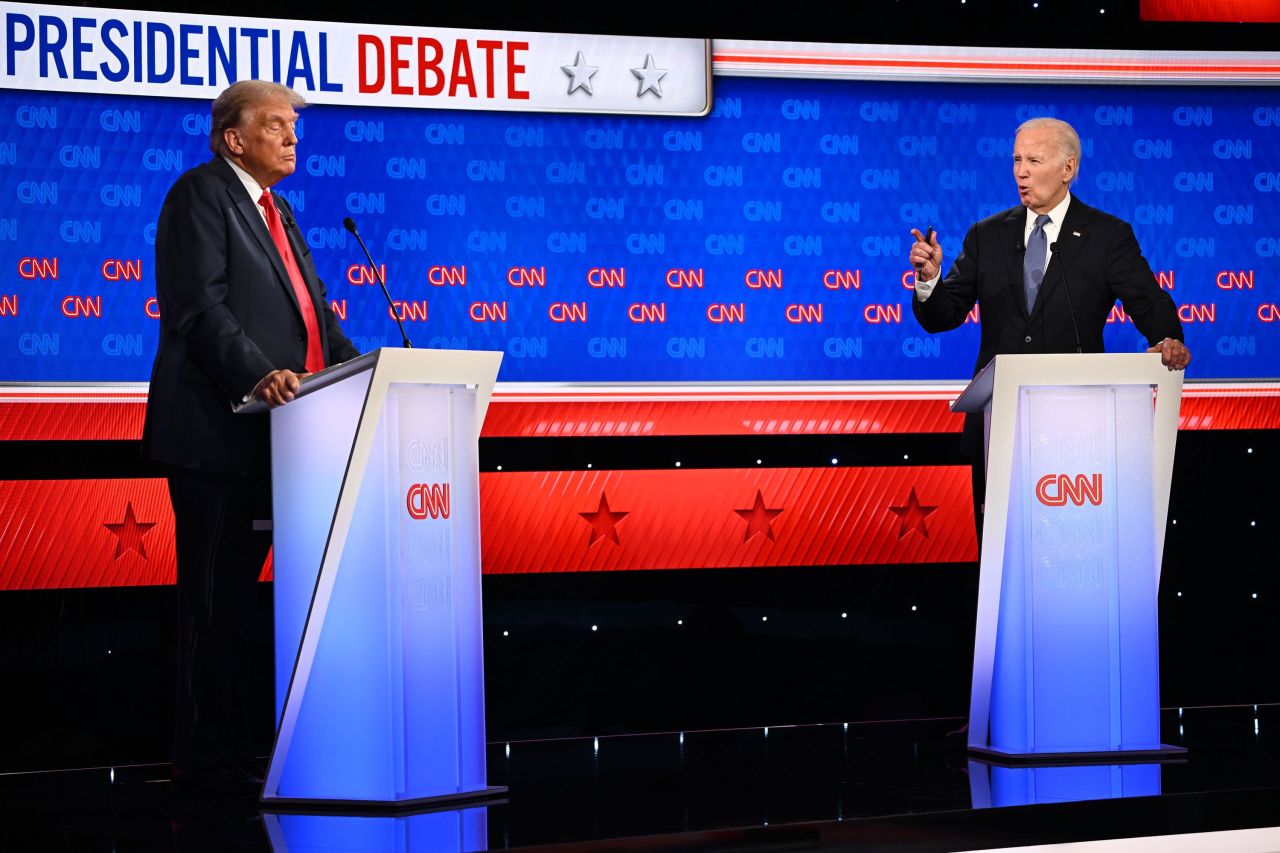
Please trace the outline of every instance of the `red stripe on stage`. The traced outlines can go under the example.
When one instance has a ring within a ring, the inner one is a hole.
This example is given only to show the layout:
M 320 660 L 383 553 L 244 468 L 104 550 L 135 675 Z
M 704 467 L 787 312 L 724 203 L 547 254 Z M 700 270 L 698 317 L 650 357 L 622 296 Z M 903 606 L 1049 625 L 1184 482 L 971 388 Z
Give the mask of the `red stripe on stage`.
M 913 434 L 959 432 L 963 418 L 949 412 L 948 403 L 959 393 L 940 390 L 925 392 L 904 385 L 820 392 L 833 395 L 826 399 L 796 399 L 798 392 L 777 390 L 639 391 L 524 393 L 508 390 L 494 395 L 483 430 L 482 437 L 505 438 L 731 435 Z M 141 435 L 145 398 L 98 400 L 86 394 L 70 402 L 64 395 L 0 392 L 0 440 L 137 440 Z M 1182 400 L 1180 429 L 1280 429 L 1280 388 L 1254 385 L 1241 389 L 1187 385 Z
M 487 473 L 481 475 L 484 571 L 490 574 L 548 572 L 966 562 L 977 559 L 968 467 L 938 467 L 733 469 Z
M 1275 429 L 1280 428 L 1280 395 L 1248 397 L 1242 396 L 1213 396 L 1185 392 L 1181 402 L 1179 424 L 1179 430 L 1220 430 Z
M 0 440 L 10 441 L 33 440 L 137 440 L 141 435 L 146 400 L 135 402 L 99 402 L 95 401 L 71 402 L 55 398 L 36 402 L 10 402 L 0 396 Z
M 175 582 L 174 523 L 164 479 L 105 479 L 85 480 L 0 481 L 0 590 L 157 585 Z
M 758 400 L 669 400 L 502 402 L 495 400 L 490 406 L 482 432 L 482 437 L 558 437 L 720 435 L 792 435 L 960 432 L 964 416 L 950 413 L 947 400 L 893 399 L 861 400 Z
M 482 547 L 485 573 L 506 573 L 907 563 L 964 562 L 977 559 L 967 469 L 962 466 L 895 468 L 817 468 L 491 473 L 481 474 Z M 0 549 L 0 590 L 158 585 L 175 581 L 173 519 L 163 479 L 0 481 Z M 260 577 L 271 579 L 270 555 Z
M 927 71 L 934 70 L 1001 73 L 1028 72 L 1050 77 L 1059 76 L 1073 77 L 1084 73 L 1107 74 L 1136 79 L 1172 75 L 1226 76 L 1232 78 L 1245 75 L 1270 77 L 1280 75 L 1280 64 L 1271 61 L 1195 62 L 1182 59 L 1163 59 L 1158 57 L 1148 60 L 1087 61 L 1083 59 L 1036 60 L 1031 58 L 1003 59 L 979 57 L 934 57 L 915 55 L 848 56 L 843 54 L 763 52 L 738 53 L 723 50 L 712 55 L 716 66 L 750 65 L 843 67 L 847 68 Z
M 814 399 L 805 399 L 799 390 L 711 388 L 703 391 L 614 389 L 606 391 L 575 390 L 522 392 L 508 388 L 494 394 L 481 435 L 489 438 L 596 437 L 722 435 L 921 434 L 959 432 L 963 418 L 950 412 L 947 405 L 959 392 L 888 385 L 872 388 L 832 388 L 813 392 Z M 67 394 L 0 391 L 0 440 L 137 440 L 141 436 L 146 396 L 78 392 L 71 401 Z M 1205 387 L 1185 385 L 1179 429 L 1280 429 L 1280 387 L 1262 385 Z

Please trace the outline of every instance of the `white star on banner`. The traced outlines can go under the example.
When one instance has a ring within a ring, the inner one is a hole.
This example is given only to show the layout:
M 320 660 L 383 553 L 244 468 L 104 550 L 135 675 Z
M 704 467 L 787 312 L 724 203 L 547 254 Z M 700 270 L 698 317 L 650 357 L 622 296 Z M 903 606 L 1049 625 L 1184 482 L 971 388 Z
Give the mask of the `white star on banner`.
M 658 98 L 662 98 L 661 79 L 668 73 L 667 69 L 657 69 L 652 54 L 647 54 L 644 66 L 640 68 L 631 68 L 632 72 L 640 81 L 637 97 L 642 97 L 646 92 L 653 91 Z
M 571 96 L 578 89 L 584 89 L 589 96 L 593 94 L 591 78 L 598 72 L 598 67 L 586 65 L 581 50 L 576 55 L 575 64 L 562 66 L 562 70 L 571 77 L 568 92 Z

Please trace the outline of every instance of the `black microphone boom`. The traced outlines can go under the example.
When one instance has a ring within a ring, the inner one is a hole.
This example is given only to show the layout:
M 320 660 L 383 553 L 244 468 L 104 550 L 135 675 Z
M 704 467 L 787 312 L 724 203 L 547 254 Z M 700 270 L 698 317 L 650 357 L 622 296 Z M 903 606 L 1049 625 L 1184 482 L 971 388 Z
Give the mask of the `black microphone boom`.
M 1066 293 L 1077 353 L 1083 352 L 1080 340 L 1077 321 L 1066 273 L 1066 262 L 1057 251 L 1059 243 L 1056 241 L 1049 246 L 1051 252 L 1062 260 L 1062 283 Z
M 402 322 L 396 310 L 382 275 L 380 269 L 375 263 L 366 245 L 358 232 L 355 221 L 350 217 L 343 219 L 344 226 L 357 240 L 364 252 L 389 306 L 392 316 L 396 321 L 400 331 L 404 348 L 412 348 L 412 344 L 406 333 Z

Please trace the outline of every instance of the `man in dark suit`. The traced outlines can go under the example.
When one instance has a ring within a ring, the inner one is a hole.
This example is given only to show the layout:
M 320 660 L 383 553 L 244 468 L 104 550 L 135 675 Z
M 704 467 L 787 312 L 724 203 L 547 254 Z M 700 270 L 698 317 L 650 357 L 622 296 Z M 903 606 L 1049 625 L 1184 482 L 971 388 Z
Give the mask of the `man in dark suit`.
M 1022 204 L 972 225 L 948 275 L 939 282 L 943 254 L 935 234 L 927 241 L 917 229 L 909 260 L 917 274 L 912 310 L 923 329 L 936 334 L 960 326 L 976 302 L 981 308 L 981 341 L 974 374 L 998 354 L 1103 352 L 1103 328 L 1117 298 L 1154 351 L 1170 370 L 1185 368 L 1191 359 L 1173 299 L 1159 287 L 1128 223 L 1084 204 L 1068 192 L 1078 173 L 1082 149 L 1077 134 L 1068 123 L 1052 118 L 1035 118 L 1018 127 L 1013 150 L 1013 172 Z M 981 499 L 985 492 L 983 416 L 967 416 L 962 445 L 974 468 L 975 519 L 981 532 Z
M 339 327 L 288 203 L 268 189 L 296 169 L 296 110 L 306 103 L 287 86 L 244 80 L 226 89 L 213 104 L 210 143 L 214 158 L 182 175 L 168 193 L 156 226 L 156 284 L 161 330 L 150 385 L 143 439 L 145 453 L 166 466 L 176 524 L 179 614 L 178 684 L 173 762 L 175 779 L 222 786 L 253 781 L 253 736 L 265 720 L 250 722 L 248 638 L 261 629 L 256 582 L 271 542 L 260 521 L 270 517 L 269 422 L 264 416 L 234 415 L 233 406 L 256 398 L 273 407 L 292 401 L 302 376 L 359 354 Z

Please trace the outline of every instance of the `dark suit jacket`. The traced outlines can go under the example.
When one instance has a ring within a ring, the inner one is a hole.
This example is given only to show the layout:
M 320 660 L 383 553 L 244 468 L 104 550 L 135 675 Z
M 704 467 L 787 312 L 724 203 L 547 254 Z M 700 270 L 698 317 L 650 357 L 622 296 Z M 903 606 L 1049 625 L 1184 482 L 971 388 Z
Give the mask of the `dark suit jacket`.
M 1025 207 L 1017 206 L 974 224 L 966 235 L 961 253 L 927 301 L 912 300 L 914 314 L 925 330 L 935 333 L 957 328 L 976 303 L 980 306 L 981 338 L 975 374 L 999 353 L 1075 353 L 1076 345 L 1063 278 L 1066 274 L 1083 352 L 1103 352 L 1103 329 L 1116 298 L 1152 346 L 1167 337 L 1183 340 L 1183 330 L 1172 298 L 1159 287 L 1128 222 L 1091 207 L 1073 196 L 1032 312 L 1026 311 L 1023 281 Z
M 232 410 L 272 369 L 304 370 L 306 351 L 305 329 L 297 298 L 257 205 L 230 166 L 219 155 L 182 175 L 168 193 L 158 220 L 156 236 L 156 287 L 160 316 L 160 336 L 151 378 L 143 438 L 144 451 L 154 460 L 182 467 L 231 474 L 261 471 L 268 461 L 268 418 L 233 414 Z M 339 328 L 308 248 L 283 197 L 272 194 L 286 224 L 286 233 L 316 309 L 326 365 L 346 360 L 360 354 Z

